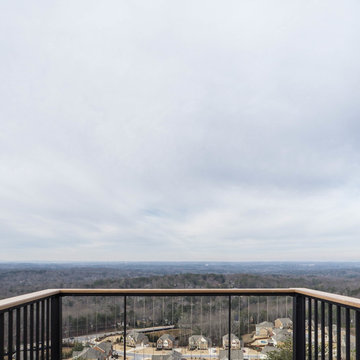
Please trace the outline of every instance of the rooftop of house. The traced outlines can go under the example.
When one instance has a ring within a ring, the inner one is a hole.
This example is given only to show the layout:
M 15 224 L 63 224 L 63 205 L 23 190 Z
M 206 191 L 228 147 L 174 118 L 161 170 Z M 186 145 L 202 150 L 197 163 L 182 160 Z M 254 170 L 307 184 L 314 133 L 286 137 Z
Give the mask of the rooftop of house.
M 193 335 L 189 337 L 189 341 L 198 341 L 202 339 L 206 340 L 211 343 L 211 339 L 208 337 L 206 337 L 202 335 Z
M 256 324 L 256 327 L 265 328 L 270 328 L 274 327 L 274 323 L 268 321 L 264 321 L 258 324 Z
M 107 354 L 111 352 L 112 350 L 112 343 L 108 341 L 105 341 L 100 343 L 96 345 L 95 344 L 95 348 L 98 348 L 103 351 Z
M 147 339 L 147 336 L 140 332 L 132 330 L 133 331 L 130 331 L 127 335 L 127 337 L 131 337 L 136 341 L 144 339 Z
M 169 334 L 164 334 L 157 340 L 168 340 L 175 341 L 175 337 L 173 335 Z
M 152 360 L 180 360 L 182 355 L 180 352 L 174 350 L 169 354 L 152 355 Z
M 232 340 L 239 340 L 239 339 L 235 334 L 231 333 L 230 338 Z M 229 335 L 227 334 L 223 336 L 223 340 L 228 340 Z
M 80 352 L 75 356 L 73 354 L 73 359 L 78 358 L 90 360 L 105 360 L 107 356 L 104 352 L 101 351 L 94 348 L 85 348 L 84 350 Z
M 232 349 L 230 352 L 230 356 L 232 360 L 241 360 L 244 358 L 242 350 L 238 349 Z M 219 360 L 228 360 L 228 356 L 229 354 L 228 350 L 226 350 L 220 349 L 219 354 Z

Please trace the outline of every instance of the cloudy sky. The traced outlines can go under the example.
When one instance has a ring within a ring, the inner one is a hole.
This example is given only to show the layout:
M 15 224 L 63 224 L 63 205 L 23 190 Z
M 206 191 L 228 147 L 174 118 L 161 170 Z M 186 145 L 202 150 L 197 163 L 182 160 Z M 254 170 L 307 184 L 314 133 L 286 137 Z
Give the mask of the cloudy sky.
M 5 1 L 0 2 L 0 260 L 28 261 L 219 260 L 359 260 L 360 248 L 360 70 L 359 21 L 360 5 L 358 1 L 257 0 L 215 1 L 159 0 L 147 1 Z

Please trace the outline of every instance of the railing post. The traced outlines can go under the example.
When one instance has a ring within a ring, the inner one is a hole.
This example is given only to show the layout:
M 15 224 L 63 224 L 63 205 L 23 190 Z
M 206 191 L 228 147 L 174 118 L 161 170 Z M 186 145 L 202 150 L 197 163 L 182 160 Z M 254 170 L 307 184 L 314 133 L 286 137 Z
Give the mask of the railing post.
M 51 298 L 51 360 L 61 360 L 62 352 L 62 303 L 60 295 L 56 295 Z
M 296 294 L 293 299 L 293 315 L 294 323 L 293 346 L 293 356 L 294 360 L 305 360 L 305 296 L 298 294 Z

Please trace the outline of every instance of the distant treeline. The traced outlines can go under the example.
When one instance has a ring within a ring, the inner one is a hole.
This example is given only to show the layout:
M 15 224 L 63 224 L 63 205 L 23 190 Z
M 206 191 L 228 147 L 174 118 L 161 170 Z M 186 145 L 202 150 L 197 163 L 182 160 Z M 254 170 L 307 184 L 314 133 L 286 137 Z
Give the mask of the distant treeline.
M 11 266 L 7 269 L 3 263 L 0 269 L 0 297 L 4 298 L 47 288 L 192 288 L 250 288 L 305 287 L 358 297 L 360 293 L 359 281 L 360 275 L 358 268 L 338 268 L 319 271 L 294 274 L 274 274 L 270 272 L 266 274 L 252 273 L 252 268 L 248 268 L 248 273 L 187 273 L 169 274 L 164 266 L 162 275 L 149 273 L 145 277 L 145 270 L 138 264 L 136 268 L 126 270 L 112 266 L 62 266 L 22 267 L 18 269 Z M 226 333 L 228 325 L 228 306 L 226 298 L 216 297 L 181 297 L 177 298 L 165 297 L 159 298 L 129 297 L 127 311 L 127 325 L 131 328 L 136 328 L 167 325 L 175 325 L 179 331 L 179 341 L 186 343 L 189 333 L 197 334 L 201 333 L 212 338 L 213 342 L 220 343 L 222 335 Z M 63 328 L 65 338 L 79 335 L 114 330 L 122 330 L 124 324 L 123 297 L 100 298 L 84 297 L 66 297 L 63 301 Z M 278 317 L 292 316 L 292 302 L 290 297 L 233 297 L 232 308 L 232 329 L 238 336 L 254 331 L 256 323 L 266 320 L 272 321 Z
M 262 265 L 264 269 L 268 269 L 267 273 L 259 273 L 259 265 L 246 268 L 247 272 L 237 273 L 223 273 L 225 264 L 219 265 L 220 273 L 213 272 L 203 273 L 204 265 L 198 266 L 200 271 L 192 273 L 181 273 L 173 274 L 174 270 L 171 266 L 155 265 L 152 272 L 149 263 L 143 267 L 139 264 L 132 266 L 95 266 L 63 265 L 59 266 L 51 265 L 31 266 L 19 265 L 18 269 L 12 264 L 7 267 L 1 263 L 0 270 L 0 299 L 47 288 L 77 287 L 92 288 L 222 288 L 233 287 L 237 288 L 256 287 L 305 287 L 337 293 L 356 297 L 360 295 L 360 268 L 348 266 L 343 268 L 337 266 L 333 268 L 327 267 L 306 267 L 306 271 L 301 267 L 297 273 L 286 271 L 288 267 L 283 264 L 278 266 L 266 264 Z M 232 271 L 235 266 L 229 266 Z M 209 266 L 209 271 L 214 267 Z M 283 273 L 278 273 L 281 268 Z M 190 268 L 196 268 L 194 264 Z

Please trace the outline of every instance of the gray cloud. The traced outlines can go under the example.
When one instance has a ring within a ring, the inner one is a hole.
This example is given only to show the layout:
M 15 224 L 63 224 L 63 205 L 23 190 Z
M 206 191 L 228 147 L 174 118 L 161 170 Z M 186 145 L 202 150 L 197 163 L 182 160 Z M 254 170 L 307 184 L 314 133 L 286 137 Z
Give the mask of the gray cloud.
M 212 1 L 92 2 L 27 2 L 2 2 L 0 12 L 0 45 L 3 50 L 0 60 L 0 164 L 0 241 L 3 251 L 0 260 L 289 260 L 354 260 L 358 249 L 359 215 L 359 77 L 360 50 L 357 38 L 360 28 L 357 15 L 360 5 L 354 1 L 337 2 L 231 1 L 221 4 Z

